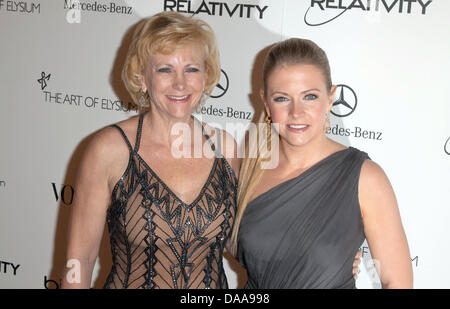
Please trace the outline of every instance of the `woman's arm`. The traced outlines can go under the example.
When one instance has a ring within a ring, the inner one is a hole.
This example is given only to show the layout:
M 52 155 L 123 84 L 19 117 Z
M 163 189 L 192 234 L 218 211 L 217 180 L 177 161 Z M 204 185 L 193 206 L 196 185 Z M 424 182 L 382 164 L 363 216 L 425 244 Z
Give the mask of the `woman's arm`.
M 381 282 L 383 288 L 413 288 L 413 275 L 409 249 L 405 233 L 402 225 L 399 211 L 395 195 L 391 185 L 383 170 L 377 164 L 370 160 L 366 160 L 362 166 L 359 182 L 359 199 L 366 238 L 379 275 Z
M 63 273 L 63 277 L 62 288 L 90 288 L 92 272 L 94 267 L 103 233 L 106 215 L 106 211 L 110 201 L 110 194 L 108 186 L 108 163 L 111 156 L 111 151 L 108 152 L 105 133 L 99 131 L 94 137 L 85 151 L 81 163 L 78 173 L 75 187 L 76 193 L 73 200 L 69 225 L 68 242 L 66 257 L 67 264 Z

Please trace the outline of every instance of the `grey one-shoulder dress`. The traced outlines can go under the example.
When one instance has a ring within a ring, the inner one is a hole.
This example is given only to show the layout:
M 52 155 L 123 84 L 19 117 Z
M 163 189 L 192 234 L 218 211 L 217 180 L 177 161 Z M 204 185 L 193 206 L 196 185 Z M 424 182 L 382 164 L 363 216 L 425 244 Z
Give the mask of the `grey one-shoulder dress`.
M 327 288 L 355 288 L 355 281 L 352 274 L 352 267 L 355 255 L 365 238 L 358 196 L 358 183 L 362 163 L 368 158 L 368 154 L 352 147 L 329 155 L 298 176 L 274 187 L 250 202 L 247 207 L 240 225 L 238 248 L 239 261 L 247 270 L 248 280 L 246 288 L 268 289 Z

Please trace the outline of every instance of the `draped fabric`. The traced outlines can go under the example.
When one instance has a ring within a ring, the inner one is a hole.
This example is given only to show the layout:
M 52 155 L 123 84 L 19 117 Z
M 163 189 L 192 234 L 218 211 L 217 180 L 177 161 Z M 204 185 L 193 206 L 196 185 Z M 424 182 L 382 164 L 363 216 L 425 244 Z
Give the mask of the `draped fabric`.
M 355 288 L 355 282 L 352 273 L 352 267 L 355 255 L 365 238 L 358 197 L 358 185 L 360 172 L 363 161 L 368 158 L 367 154 L 351 147 L 332 154 L 319 162 L 298 176 L 276 186 L 259 196 L 248 204 L 240 226 L 238 249 L 240 262 L 247 270 L 248 277 L 247 288 Z
M 112 193 L 112 202 L 107 212 L 107 220 L 111 244 L 113 265 L 104 287 L 109 288 L 151 288 L 174 289 L 227 288 L 227 281 L 222 262 L 222 255 L 230 233 L 236 207 L 237 180 L 228 162 L 217 153 L 209 176 L 198 197 L 189 205 L 181 201 L 138 154 L 143 118 L 141 113 L 139 120 L 136 142 L 134 150 L 120 126 L 114 125 L 121 133 L 130 150 L 129 164 L 123 176 L 116 185 Z M 203 131 L 213 150 L 217 150 L 207 134 Z M 195 170 L 192 175 L 195 178 Z

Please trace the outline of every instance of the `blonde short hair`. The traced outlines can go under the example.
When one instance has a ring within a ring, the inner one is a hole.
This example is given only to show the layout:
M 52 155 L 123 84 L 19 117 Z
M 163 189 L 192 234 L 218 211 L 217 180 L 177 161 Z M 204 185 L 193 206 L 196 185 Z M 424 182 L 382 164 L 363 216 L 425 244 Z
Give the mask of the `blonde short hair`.
M 138 24 L 133 36 L 122 72 L 122 79 L 128 91 L 136 104 L 139 104 L 141 85 L 141 77 L 144 73 L 150 56 L 156 53 L 170 54 L 178 48 L 187 45 L 193 46 L 201 52 L 205 63 L 205 71 L 206 75 L 205 92 L 209 96 L 220 78 L 220 62 L 219 53 L 214 33 L 211 27 L 205 22 L 201 20 L 186 16 L 176 12 L 167 11 L 159 13 L 149 18 L 144 19 Z

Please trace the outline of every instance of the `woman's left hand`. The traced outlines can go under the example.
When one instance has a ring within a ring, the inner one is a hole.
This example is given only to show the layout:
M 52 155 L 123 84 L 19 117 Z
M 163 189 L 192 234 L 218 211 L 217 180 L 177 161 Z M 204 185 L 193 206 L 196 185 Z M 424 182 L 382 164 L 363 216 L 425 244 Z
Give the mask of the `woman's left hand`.
M 353 265 L 353 269 L 352 271 L 354 279 L 356 280 L 360 271 L 359 269 L 360 261 L 361 263 L 362 251 L 360 250 L 359 249 L 355 257 Z

